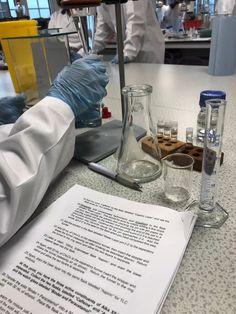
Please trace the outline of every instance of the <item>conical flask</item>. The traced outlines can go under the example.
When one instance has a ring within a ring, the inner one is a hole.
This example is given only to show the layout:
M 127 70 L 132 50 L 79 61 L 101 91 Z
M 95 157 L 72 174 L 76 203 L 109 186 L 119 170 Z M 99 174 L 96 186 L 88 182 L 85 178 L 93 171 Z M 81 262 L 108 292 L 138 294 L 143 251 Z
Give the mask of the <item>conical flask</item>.
M 122 89 L 122 95 L 124 98 L 125 112 L 124 116 L 121 143 L 118 153 L 117 169 L 117 173 L 125 175 L 140 183 L 148 182 L 154 180 L 161 175 L 162 168 L 160 161 L 161 158 L 156 133 L 152 119 L 151 108 L 151 102 L 152 86 L 143 84 L 144 85 L 131 85 L 127 86 Z M 141 128 L 145 130 L 146 136 L 151 143 L 149 153 L 143 150 L 142 139 L 137 141 L 135 133 L 137 128 Z

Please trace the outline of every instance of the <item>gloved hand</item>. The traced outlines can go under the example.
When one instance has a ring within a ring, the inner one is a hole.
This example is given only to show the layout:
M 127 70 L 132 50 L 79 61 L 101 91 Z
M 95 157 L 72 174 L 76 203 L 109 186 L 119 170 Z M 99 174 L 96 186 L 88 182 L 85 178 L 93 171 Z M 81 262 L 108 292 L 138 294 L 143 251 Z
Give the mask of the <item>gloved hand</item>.
M 119 60 L 118 62 L 118 55 L 116 55 L 111 61 L 111 63 L 116 64 L 118 64 Z M 124 62 L 125 64 L 131 62 L 131 61 L 128 56 L 124 56 Z
M 73 62 L 78 59 L 82 58 L 82 54 L 81 56 L 79 53 L 72 50 L 70 52 L 70 56 L 71 62 Z
M 87 110 L 90 107 L 94 105 L 104 97 L 105 97 L 107 93 L 105 88 L 108 82 L 108 77 L 106 73 L 106 69 L 97 56 L 91 55 L 74 61 L 71 65 L 65 67 L 57 76 L 46 95 L 57 98 L 62 100 L 70 106 L 75 116 L 75 123 L 79 118 L 80 114 Z
M 12 123 L 14 123 L 21 115 L 25 106 L 25 102 L 26 98 L 23 94 L 15 96 L 0 98 L 0 125 Z

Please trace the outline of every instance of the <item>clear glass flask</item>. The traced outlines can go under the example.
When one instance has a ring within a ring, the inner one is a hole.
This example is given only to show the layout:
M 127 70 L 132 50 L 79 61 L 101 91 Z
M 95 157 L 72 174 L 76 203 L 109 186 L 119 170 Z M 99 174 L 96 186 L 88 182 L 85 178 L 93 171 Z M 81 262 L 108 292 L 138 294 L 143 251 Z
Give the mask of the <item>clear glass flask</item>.
M 218 176 L 220 168 L 220 164 L 222 141 L 224 126 L 224 121 L 226 104 L 225 100 L 218 99 L 206 100 L 207 115 L 205 132 L 204 143 L 204 148 L 202 168 L 201 188 L 199 201 L 195 201 L 187 207 L 188 210 L 194 210 L 198 216 L 196 224 L 197 226 L 213 228 L 218 228 L 225 222 L 228 217 L 227 213 L 220 204 L 216 202 L 217 196 L 218 180 Z M 212 126 L 212 119 L 214 116 L 215 122 Z
M 156 123 L 154 124 L 152 119 L 153 115 L 151 113 L 151 102 L 152 86 L 143 84 L 144 85 L 131 85 L 127 86 L 122 89 L 122 94 L 124 98 L 125 112 L 124 116 L 121 143 L 118 154 L 117 171 L 119 173 L 127 176 L 140 183 L 147 182 L 154 180 L 161 175 L 162 169 L 160 159 L 161 159 L 156 130 Z M 143 149 L 142 140 L 138 141 L 135 133 L 138 128 L 142 128 L 149 142 L 148 151 Z

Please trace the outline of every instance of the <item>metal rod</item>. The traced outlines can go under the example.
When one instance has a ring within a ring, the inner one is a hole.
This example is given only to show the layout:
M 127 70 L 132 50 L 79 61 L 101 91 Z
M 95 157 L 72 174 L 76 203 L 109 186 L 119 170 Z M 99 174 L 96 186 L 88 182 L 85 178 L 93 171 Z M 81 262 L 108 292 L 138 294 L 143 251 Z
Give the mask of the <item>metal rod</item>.
M 88 46 L 86 41 L 82 24 L 81 17 L 74 14 L 73 9 L 70 9 L 70 12 L 74 22 L 76 29 L 78 33 L 79 38 L 82 44 L 84 51 L 84 52 L 87 56 L 89 54 L 88 50 Z M 79 25 L 80 23 L 80 27 Z
M 119 68 L 120 88 L 121 101 L 122 117 L 122 121 L 124 117 L 125 109 L 124 102 L 122 94 L 122 89 L 125 85 L 125 78 L 124 63 L 123 44 L 123 36 L 122 25 L 121 3 L 119 2 L 118 1 L 115 5 L 116 22 L 117 32 L 117 44 Z

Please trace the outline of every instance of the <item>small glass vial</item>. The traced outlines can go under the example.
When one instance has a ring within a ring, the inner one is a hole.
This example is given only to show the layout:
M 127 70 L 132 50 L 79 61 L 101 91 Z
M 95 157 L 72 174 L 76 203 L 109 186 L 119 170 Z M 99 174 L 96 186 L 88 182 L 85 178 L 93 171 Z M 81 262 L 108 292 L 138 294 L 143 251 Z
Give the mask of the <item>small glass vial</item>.
M 204 142 L 205 133 L 206 121 L 206 100 L 215 99 L 226 99 L 226 95 L 224 91 L 214 90 L 205 90 L 200 93 L 199 107 L 200 105 L 200 111 L 197 117 L 197 145 L 199 146 L 203 146 Z M 211 125 L 213 129 L 215 125 L 218 117 L 213 114 L 211 118 Z
M 170 140 L 172 143 L 176 143 L 177 142 L 178 134 L 178 122 L 176 121 L 171 121 L 171 133 Z
M 191 127 L 187 127 L 186 130 L 186 146 L 193 146 L 193 128 Z
M 165 121 L 164 126 L 164 130 L 163 139 L 169 141 L 171 137 L 171 121 Z
M 163 139 L 164 133 L 164 128 L 165 124 L 164 120 L 158 120 L 157 123 L 157 138 L 159 139 Z

